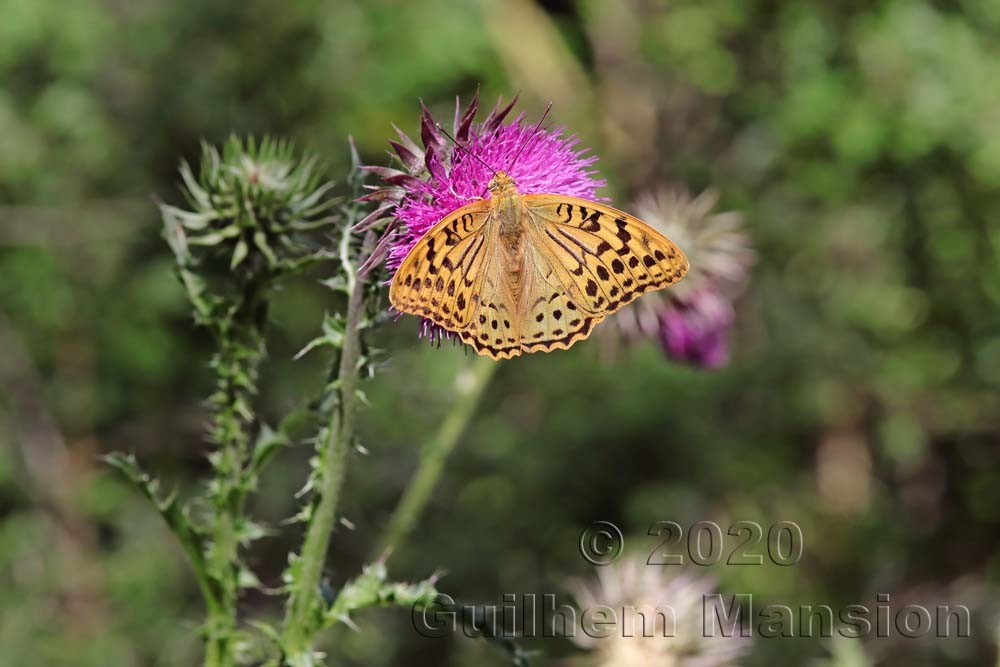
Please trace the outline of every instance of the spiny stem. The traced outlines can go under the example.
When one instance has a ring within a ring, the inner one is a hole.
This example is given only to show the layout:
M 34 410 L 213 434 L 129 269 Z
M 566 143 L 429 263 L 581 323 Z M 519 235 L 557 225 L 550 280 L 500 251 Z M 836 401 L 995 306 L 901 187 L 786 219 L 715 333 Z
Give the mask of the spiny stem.
M 353 214 L 346 225 L 341 244 L 341 260 L 347 281 L 348 301 L 344 336 L 337 381 L 339 403 L 332 413 L 321 446 L 323 455 L 317 505 L 314 509 L 300 555 L 300 569 L 296 587 L 291 592 L 285 623 L 284 648 L 286 652 L 286 664 L 298 667 L 312 664 L 311 647 L 313 637 L 320 624 L 311 617 L 321 608 L 320 589 L 328 549 L 345 472 L 346 457 L 354 439 L 355 410 L 361 350 L 360 331 L 365 309 L 366 283 L 358 277 L 350 255 L 351 234 L 347 231 L 354 224 Z M 375 239 L 374 232 L 368 232 L 363 243 L 362 257 L 370 251 Z
M 264 354 L 263 339 L 255 323 L 230 320 L 220 326 L 218 332 L 219 350 L 216 361 L 218 380 L 217 390 L 212 402 L 215 410 L 212 433 L 217 445 L 217 487 L 214 494 L 215 516 L 212 545 L 208 557 L 208 568 L 221 587 L 219 605 L 210 605 L 206 624 L 207 644 L 205 665 L 213 667 L 226 667 L 235 664 L 231 643 L 237 627 L 237 604 L 239 592 L 239 541 L 236 528 L 243 515 L 244 478 L 253 421 L 250 406 L 256 391 L 255 382 Z M 256 301 L 258 294 L 250 293 L 250 303 Z
M 417 470 L 397 506 L 380 542 L 378 553 L 384 553 L 397 547 L 414 529 L 441 475 L 446 460 L 467 427 L 484 392 L 500 364 L 481 356 L 472 362 L 471 366 L 462 370 L 457 380 L 459 394 L 451 410 L 442 422 L 434 435 L 423 448 Z

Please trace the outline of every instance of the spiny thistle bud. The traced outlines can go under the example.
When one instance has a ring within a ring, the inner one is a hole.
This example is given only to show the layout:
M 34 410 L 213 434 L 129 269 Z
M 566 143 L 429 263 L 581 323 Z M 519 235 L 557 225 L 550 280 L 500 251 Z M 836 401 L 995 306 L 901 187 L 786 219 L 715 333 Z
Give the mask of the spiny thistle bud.
M 314 158 L 296 159 L 291 143 L 266 138 L 258 143 L 252 137 L 244 140 L 232 136 L 220 152 L 213 146 L 203 143 L 200 169 L 197 177 L 185 161 L 180 168 L 186 198 L 192 211 L 160 203 L 165 234 L 181 266 L 186 267 L 205 258 L 224 258 L 230 270 L 239 269 L 241 273 L 258 274 L 265 271 L 273 275 L 287 271 L 318 251 L 302 233 L 329 224 L 331 220 L 329 213 L 335 202 L 326 195 L 334 184 L 324 180 Z M 202 248 L 204 252 L 193 254 L 194 247 Z

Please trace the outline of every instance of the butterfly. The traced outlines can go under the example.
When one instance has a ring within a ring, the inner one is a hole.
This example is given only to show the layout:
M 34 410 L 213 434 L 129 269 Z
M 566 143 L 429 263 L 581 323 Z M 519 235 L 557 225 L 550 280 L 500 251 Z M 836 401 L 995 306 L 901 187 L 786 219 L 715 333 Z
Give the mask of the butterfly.
M 684 253 L 669 239 L 637 218 L 606 205 L 574 197 L 555 194 L 520 194 L 512 177 L 499 170 L 488 183 L 491 198 L 476 201 L 454 211 L 431 228 L 407 254 L 390 283 L 390 302 L 399 311 L 423 317 L 454 333 L 478 353 L 499 360 L 534 352 L 566 349 L 589 336 L 598 323 L 644 293 L 673 285 L 684 277 L 689 265 Z

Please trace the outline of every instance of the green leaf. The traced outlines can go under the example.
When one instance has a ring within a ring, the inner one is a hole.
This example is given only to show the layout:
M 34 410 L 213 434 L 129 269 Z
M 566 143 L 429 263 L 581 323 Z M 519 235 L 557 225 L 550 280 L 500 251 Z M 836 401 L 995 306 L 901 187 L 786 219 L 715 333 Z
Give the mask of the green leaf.
M 261 230 L 257 230 L 252 237 L 255 245 L 267 259 L 268 263 L 273 266 L 278 263 L 278 259 L 268 243 L 265 233 Z
M 194 176 L 189 164 L 184 160 L 179 169 L 183 183 L 190 198 L 195 205 L 201 208 L 206 209 L 211 208 L 210 199 L 207 191 L 200 186 Z
M 240 239 L 233 252 L 230 264 L 230 269 L 235 269 L 247 256 L 250 248 L 244 239 Z
M 262 587 L 260 580 L 253 571 L 245 567 L 241 567 L 238 576 L 238 584 L 240 588 L 247 589 L 261 589 Z
M 323 346 L 331 347 L 335 349 L 339 349 L 343 347 L 345 333 L 344 332 L 344 324 L 338 316 L 332 316 L 327 313 L 322 324 L 322 335 L 310 341 L 295 355 L 294 359 L 299 359 L 315 348 Z
M 360 575 L 346 584 L 337 595 L 333 603 L 324 615 L 324 627 L 349 621 L 351 613 L 370 607 L 409 607 L 429 605 L 438 595 L 436 587 L 438 574 L 416 583 L 387 581 L 387 569 L 384 561 L 380 560 L 365 567 Z
M 218 581 L 209 574 L 205 557 L 207 546 L 204 534 L 192 521 L 186 508 L 178 502 L 176 493 L 172 493 L 164 499 L 159 496 L 159 481 L 142 471 L 133 455 L 114 452 L 103 457 L 105 462 L 118 470 L 145 496 L 149 499 L 179 541 L 189 558 L 209 607 L 217 606 L 222 595 L 222 590 Z
M 291 444 L 289 439 L 283 431 L 276 431 L 266 424 L 263 423 L 254 446 L 248 472 L 254 476 L 258 475 L 280 449 Z
M 234 225 L 230 225 L 218 231 L 195 236 L 188 237 L 188 244 L 196 246 L 210 246 L 217 245 L 228 239 L 240 236 L 240 229 Z
M 275 627 L 267 622 L 250 620 L 247 624 L 256 629 L 276 647 L 281 647 L 281 639 L 280 634 Z

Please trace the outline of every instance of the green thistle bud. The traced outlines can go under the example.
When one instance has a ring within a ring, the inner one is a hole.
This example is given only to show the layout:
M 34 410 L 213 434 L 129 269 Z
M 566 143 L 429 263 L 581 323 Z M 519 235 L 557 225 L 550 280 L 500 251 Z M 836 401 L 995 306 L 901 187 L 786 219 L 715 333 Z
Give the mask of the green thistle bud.
M 207 259 L 225 261 L 228 269 L 251 275 L 284 273 L 319 255 L 321 251 L 306 233 L 333 222 L 330 212 L 336 202 L 327 196 L 334 183 L 323 180 L 315 158 L 296 159 L 290 142 L 264 139 L 258 143 L 251 137 L 244 141 L 232 136 L 220 152 L 213 146 L 203 144 L 198 177 L 186 162 L 180 166 L 184 193 L 191 210 L 160 203 L 165 235 L 182 267 L 189 267 Z

